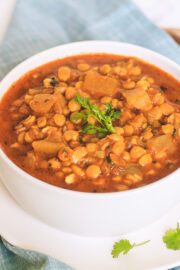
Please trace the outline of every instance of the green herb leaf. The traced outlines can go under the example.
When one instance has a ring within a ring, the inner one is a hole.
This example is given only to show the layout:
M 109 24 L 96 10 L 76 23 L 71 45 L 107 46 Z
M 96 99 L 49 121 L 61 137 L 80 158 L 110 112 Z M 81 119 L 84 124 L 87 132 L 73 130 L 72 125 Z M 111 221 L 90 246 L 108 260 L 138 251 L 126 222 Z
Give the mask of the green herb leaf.
M 89 103 L 90 105 L 90 99 L 88 98 L 81 97 L 78 93 L 74 98 L 74 100 L 80 104 L 81 104 L 82 107 L 86 109 L 90 109 Z
M 57 83 L 58 83 L 54 77 L 52 77 L 50 83 L 52 87 L 55 87 Z
M 131 244 L 129 240 L 125 239 L 124 239 L 120 240 L 121 241 L 115 243 L 113 247 L 112 253 L 111 253 L 113 257 L 113 258 L 117 258 L 122 251 L 122 253 L 123 255 L 127 254 L 132 248 L 140 246 L 145 244 L 149 242 L 150 240 L 137 244 Z
M 121 111 L 113 109 L 112 108 L 110 103 L 106 103 L 106 108 L 102 111 L 100 111 L 99 107 L 95 104 L 91 104 L 90 100 L 89 98 L 85 98 L 77 94 L 74 99 L 77 102 L 86 110 L 84 113 L 76 113 L 72 118 L 72 120 L 76 120 L 83 119 L 84 124 L 81 128 L 82 132 L 84 133 L 93 134 L 98 133 L 98 137 L 101 138 L 105 137 L 106 135 L 111 133 L 115 133 L 115 130 L 112 124 L 112 120 L 114 119 L 118 119 L 120 115 Z M 88 116 L 92 116 L 93 117 L 97 120 L 98 124 L 99 125 L 88 124 L 87 122 Z
M 179 224 L 177 224 L 177 228 L 175 229 L 171 229 L 167 230 L 164 236 L 163 237 L 163 242 L 167 245 L 165 246 L 169 249 L 175 250 L 179 250 L 180 248 L 180 231 Z
M 173 131 L 172 136 L 175 136 L 176 132 L 176 128 L 174 128 Z
M 107 133 L 106 132 L 102 133 L 104 132 L 99 132 L 98 135 L 99 140 L 100 139 L 106 137 Z
M 106 158 L 107 162 L 110 164 L 112 162 L 109 154 Z
M 96 132 L 105 133 L 106 133 L 106 129 L 98 126 L 92 125 L 94 124 L 87 123 L 87 124 L 81 127 L 81 131 L 84 133 L 91 134 L 95 134 Z
M 113 114 L 110 116 L 115 119 L 119 119 L 120 115 L 120 111 L 116 110 L 112 110 Z
M 49 99 L 45 99 L 44 102 L 45 103 L 49 101 Z
M 87 117 L 89 117 L 85 114 L 81 113 L 76 113 L 75 116 L 74 115 L 71 119 L 75 121 L 79 120 L 80 119 L 84 119 L 85 123 L 87 121 Z

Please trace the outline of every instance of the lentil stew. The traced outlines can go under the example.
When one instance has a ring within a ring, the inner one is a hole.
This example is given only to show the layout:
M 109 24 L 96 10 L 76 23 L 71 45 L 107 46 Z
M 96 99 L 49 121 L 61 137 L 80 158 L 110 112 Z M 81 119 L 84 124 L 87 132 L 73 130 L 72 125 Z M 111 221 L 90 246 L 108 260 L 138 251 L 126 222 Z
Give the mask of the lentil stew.
M 79 55 L 57 60 L 43 65 L 25 74 L 9 88 L 1 100 L 0 105 L 0 124 L 1 128 L 0 139 L 1 148 L 14 163 L 29 174 L 50 184 L 72 190 L 87 192 L 111 192 L 127 190 L 149 184 L 169 174 L 180 166 L 180 82 L 165 72 L 156 67 L 137 58 L 106 54 L 89 54 L 87 55 Z

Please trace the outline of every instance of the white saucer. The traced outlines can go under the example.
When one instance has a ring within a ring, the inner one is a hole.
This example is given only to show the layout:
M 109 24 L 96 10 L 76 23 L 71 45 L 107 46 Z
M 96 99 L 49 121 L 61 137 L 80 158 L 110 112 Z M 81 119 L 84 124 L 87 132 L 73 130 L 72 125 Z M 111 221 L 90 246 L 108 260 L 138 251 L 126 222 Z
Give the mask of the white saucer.
M 0 234 L 8 241 L 12 244 L 18 247 L 34 250 L 52 256 L 73 267 L 77 270 L 140 270 L 168 269 L 180 265 L 180 252 L 167 249 L 162 241 L 162 237 L 165 231 L 169 228 L 175 228 L 180 217 L 180 204 L 175 208 L 162 219 L 146 228 L 130 234 L 111 238 L 95 238 L 81 237 L 77 235 L 68 234 L 55 229 L 45 224 L 24 212 L 15 202 L 0 181 Z M 132 250 L 126 255 L 120 255 L 118 259 L 112 259 L 111 252 L 114 242 L 119 240 L 122 238 L 126 238 L 133 242 L 139 243 L 140 241 L 151 240 L 150 243 Z

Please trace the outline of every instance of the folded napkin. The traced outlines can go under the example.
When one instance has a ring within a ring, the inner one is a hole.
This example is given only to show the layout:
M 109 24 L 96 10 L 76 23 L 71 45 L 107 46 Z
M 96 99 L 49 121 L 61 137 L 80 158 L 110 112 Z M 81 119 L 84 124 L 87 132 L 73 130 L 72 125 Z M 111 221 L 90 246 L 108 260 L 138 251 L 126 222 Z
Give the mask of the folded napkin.
M 14 14 L 3 42 L 0 48 L 0 80 L 11 69 L 20 62 L 30 56 L 43 50 L 51 47 L 69 42 L 85 40 L 109 40 L 127 42 L 143 46 L 156 51 L 170 58 L 180 64 L 180 48 L 168 35 L 157 27 L 145 17 L 136 5 L 130 0 L 90 0 L 53 0 L 55 1 L 48 0 L 44 1 L 28 0 L 29 1 L 18 0 L 15 9 Z M 16 269 L 21 270 L 55 269 L 68 270 L 73 269 L 54 259 L 35 252 L 19 249 L 12 246 L 1 238 L 0 243 L 0 269 L 5 270 L 12 270 Z M 86 269 L 89 270 L 87 265 Z

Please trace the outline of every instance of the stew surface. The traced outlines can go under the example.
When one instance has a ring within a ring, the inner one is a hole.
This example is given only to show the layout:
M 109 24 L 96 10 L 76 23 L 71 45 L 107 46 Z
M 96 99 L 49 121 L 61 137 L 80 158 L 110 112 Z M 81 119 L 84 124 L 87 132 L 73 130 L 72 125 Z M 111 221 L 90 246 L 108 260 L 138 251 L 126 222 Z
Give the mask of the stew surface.
M 154 66 L 135 58 L 106 54 L 88 54 L 75 56 L 53 61 L 28 72 L 11 86 L 1 100 L 0 105 L 0 124 L 1 128 L 0 139 L 1 148 L 12 161 L 23 170 L 39 179 L 56 186 L 77 191 L 92 192 L 109 192 L 122 191 L 146 185 L 159 179 L 169 174 L 180 166 L 180 82 L 165 72 Z

